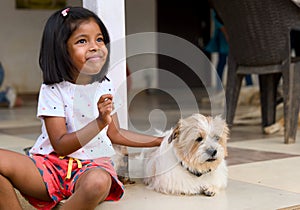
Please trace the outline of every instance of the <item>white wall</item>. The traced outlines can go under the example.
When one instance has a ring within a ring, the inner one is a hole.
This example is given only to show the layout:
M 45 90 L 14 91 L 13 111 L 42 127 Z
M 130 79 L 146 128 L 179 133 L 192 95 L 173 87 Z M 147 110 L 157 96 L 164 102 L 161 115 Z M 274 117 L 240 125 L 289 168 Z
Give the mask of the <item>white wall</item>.
M 6 75 L 5 78 L 4 85 L 13 85 L 21 93 L 36 93 L 39 89 L 40 85 L 42 81 L 41 76 L 41 72 L 38 63 L 39 50 L 43 27 L 47 19 L 55 10 L 25 10 L 27 9 L 17 10 L 15 7 L 15 0 L 1 0 L 0 7 L 0 25 L 1 29 L 0 36 L 0 60 L 5 70 Z M 70 0 L 70 5 L 81 5 L 81 0 Z
M 2 0 L 1 3 L 0 12 L 1 16 L 0 21 L 1 30 L 0 37 L 0 60 L 5 70 L 6 75 L 4 83 L 14 85 L 21 92 L 35 92 L 39 87 L 41 80 L 41 72 L 38 66 L 38 55 L 42 31 L 45 20 L 51 13 L 53 11 L 45 10 L 40 10 L 36 11 L 32 10 L 15 10 L 15 1 L 9 0 Z

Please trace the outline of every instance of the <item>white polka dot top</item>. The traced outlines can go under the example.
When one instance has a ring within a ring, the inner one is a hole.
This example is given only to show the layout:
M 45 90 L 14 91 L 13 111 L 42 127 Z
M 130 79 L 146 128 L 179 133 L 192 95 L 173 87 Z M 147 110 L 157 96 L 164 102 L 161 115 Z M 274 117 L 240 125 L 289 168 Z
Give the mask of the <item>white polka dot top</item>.
M 37 117 L 41 118 L 42 126 L 42 133 L 38 138 L 34 146 L 30 151 L 31 154 L 49 154 L 54 151 L 47 134 L 44 121 L 42 116 L 52 116 L 65 117 L 66 121 L 66 128 L 69 133 L 76 131 L 80 129 L 98 117 L 99 113 L 97 107 L 97 103 L 102 94 L 109 94 L 107 93 L 114 95 L 115 91 L 111 82 L 107 79 L 102 82 L 96 82 L 86 85 L 78 85 L 65 81 L 57 84 L 49 85 L 42 84 L 40 91 L 38 104 Z M 81 159 L 93 159 L 101 157 L 110 157 L 115 154 L 112 144 L 106 133 L 107 133 L 107 126 L 87 144 L 80 149 L 69 155 L 71 157 Z

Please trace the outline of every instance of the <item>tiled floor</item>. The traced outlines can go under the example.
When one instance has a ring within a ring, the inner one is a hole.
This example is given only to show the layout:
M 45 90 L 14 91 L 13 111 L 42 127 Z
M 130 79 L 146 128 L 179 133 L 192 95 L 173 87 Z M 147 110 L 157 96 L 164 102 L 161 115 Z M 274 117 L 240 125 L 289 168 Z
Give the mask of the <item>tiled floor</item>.
M 300 205 L 300 132 L 298 131 L 296 144 L 288 145 L 283 144 L 283 136 L 276 134 L 267 136 L 262 134 L 261 129 L 259 125 L 237 125 L 232 128 L 228 145 L 229 153 L 227 160 L 229 167 L 229 183 L 227 189 L 214 197 L 196 196 L 173 196 L 160 194 L 147 189 L 142 183 L 140 179 L 134 179 L 137 183 L 126 186 L 125 195 L 119 202 L 105 202 L 99 205 L 98 209 L 106 210 L 117 209 L 127 210 L 174 209 L 187 209 L 191 210 L 195 209 L 234 210 L 273 210 L 293 206 Z M 184 106 L 185 108 L 180 110 L 173 99 L 165 94 L 156 92 L 149 95 L 143 92 L 130 99 L 129 109 L 130 129 L 136 130 L 149 133 L 154 133 L 155 129 L 159 129 L 163 128 L 168 129 L 173 126 L 181 115 L 187 115 L 195 111 L 188 106 Z M 32 145 L 39 133 L 40 123 L 35 117 L 36 107 L 35 100 L 25 101 L 24 107 L 12 109 L 0 108 L 0 147 L 22 152 L 24 148 Z M 201 113 L 210 114 L 210 105 L 203 103 L 199 103 L 199 109 Z M 135 162 L 129 158 L 129 165 Z M 299 206 L 290 209 L 300 209 Z M 245 106 L 243 110 L 248 110 Z M 196 100 L 201 101 L 200 97 Z M 187 100 L 185 105 L 189 103 Z M 25 209 L 32 209 L 28 207 Z

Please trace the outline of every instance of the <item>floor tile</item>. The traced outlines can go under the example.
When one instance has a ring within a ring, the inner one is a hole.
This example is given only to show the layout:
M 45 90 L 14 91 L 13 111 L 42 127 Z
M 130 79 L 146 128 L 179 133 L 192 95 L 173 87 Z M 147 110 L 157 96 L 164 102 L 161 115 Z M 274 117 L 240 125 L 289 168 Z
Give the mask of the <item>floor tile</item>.
M 265 161 L 249 163 L 249 164 L 234 165 L 229 167 L 229 178 L 232 179 L 245 182 L 285 191 L 293 192 L 299 194 L 299 204 L 300 202 L 300 157 L 291 157 L 289 158 L 281 159 Z
M 162 209 L 167 210 L 182 209 L 197 210 L 202 209 L 225 210 L 273 210 L 288 206 L 300 204 L 300 194 L 293 193 L 248 183 L 233 180 L 229 180 L 228 186 L 226 190 L 221 192 L 213 197 L 208 197 L 200 195 L 194 196 L 179 196 L 167 195 L 155 192 L 148 189 L 141 183 L 126 186 L 125 194 L 121 201 L 115 202 L 105 202 L 97 207 L 97 209 L 106 210 L 116 209 L 129 210 L 138 210 L 142 209 L 145 210 Z
M 289 154 L 300 155 L 300 130 L 298 130 L 297 135 L 296 143 L 292 144 L 284 144 L 283 136 L 270 138 L 266 139 L 260 139 L 239 141 L 233 142 L 229 142 L 228 145 L 230 147 L 248 149 L 261 151 L 272 152 L 284 153 Z
M 286 153 L 284 153 L 275 152 L 262 151 L 250 149 L 244 149 L 240 148 L 228 147 L 228 156 L 226 157 L 226 161 L 228 165 L 233 165 L 249 163 L 254 162 L 270 160 L 279 159 L 290 157 L 300 156 L 298 155 L 294 155 Z
M 0 148 L 3 148 L 18 152 L 24 154 L 23 148 L 24 150 L 24 148 L 32 146 L 34 144 L 35 140 L 32 140 L 24 138 L 9 135 L 1 134 L 0 135 Z
M 18 128 L 26 128 L 32 126 L 40 126 L 41 124 L 40 120 L 37 119 L 33 117 L 31 118 L 26 118 L 20 119 L 0 120 L 0 128 L 1 130 L 5 129 Z

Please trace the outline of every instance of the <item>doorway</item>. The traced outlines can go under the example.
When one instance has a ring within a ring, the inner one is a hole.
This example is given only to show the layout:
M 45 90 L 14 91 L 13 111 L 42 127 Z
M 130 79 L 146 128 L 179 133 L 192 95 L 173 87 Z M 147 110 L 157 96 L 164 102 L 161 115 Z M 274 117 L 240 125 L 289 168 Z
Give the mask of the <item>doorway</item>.
M 188 0 L 184 1 L 174 0 L 157 0 L 157 31 L 163 33 L 174 35 L 184 39 L 201 49 L 207 44 L 210 38 L 210 8 L 207 1 L 200 1 Z M 180 78 L 191 88 L 199 88 L 203 87 L 203 84 L 197 75 L 187 66 L 183 63 L 171 57 L 158 54 L 158 68 L 161 69 L 166 70 Z M 158 84 L 160 88 L 179 88 L 177 84 L 172 83 L 169 78 L 159 74 L 158 77 Z M 165 47 L 163 42 L 158 39 L 158 52 L 160 52 L 160 48 Z

